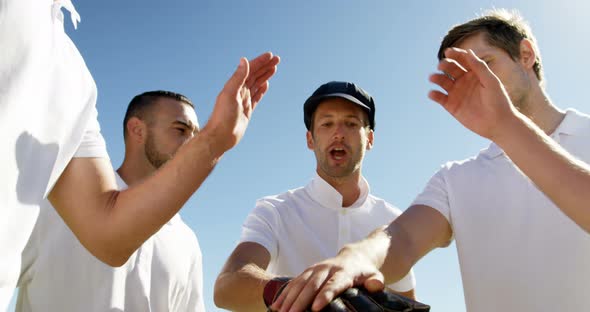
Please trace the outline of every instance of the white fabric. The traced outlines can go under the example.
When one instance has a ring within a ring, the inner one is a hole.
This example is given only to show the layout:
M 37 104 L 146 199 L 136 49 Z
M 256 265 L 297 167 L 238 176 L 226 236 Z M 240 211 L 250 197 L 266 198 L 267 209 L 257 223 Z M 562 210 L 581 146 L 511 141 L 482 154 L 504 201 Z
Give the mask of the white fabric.
M 476 157 L 464 161 L 447 163 L 430 181 L 423 192 L 416 199 L 413 204 L 427 205 L 441 212 L 451 224 L 457 248 L 463 282 L 467 311 L 479 312 L 506 311 L 590 311 L 590 236 L 557 208 L 527 177 L 523 175 L 497 145 L 493 144 Z M 551 137 L 575 156 L 586 162 L 590 162 L 590 117 L 569 109 L 565 118 Z
M 113 268 L 99 261 L 83 247 L 48 202 L 42 210 L 30 240 L 23 253 L 23 270 L 19 283 L 19 291 L 16 311 L 22 312 L 35 311 L 83 311 L 87 312 L 120 311 L 205 311 L 202 295 L 202 259 L 199 244 L 194 233 L 182 220 L 179 215 L 175 216 L 139 248 L 122 267 Z M 117 183 L 121 189 L 127 186 L 117 174 Z
M 77 149 L 96 101 L 96 86 L 80 54 L 63 30 L 63 15 L 59 9 L 65 1 L 55 2 L 51 0 L 0 0 L 0 142 L 2 151 L 0 155 L 0 171 L 2 175 L 0 182 L 0 310 L 6 307 L 17 280 L 20 269 L 20 254 L 28 239 L 39 211 L 39 205 L 53 185 Z
M 257 201 L 256 206 L 246 219 L 242 228 L 241 242 L 254 242 L 260 244 L 269 251 L 271 258 L 267 271 L 282 276 L 295 276 L 311 265 L 336 255 L 341 248 L 346 244 L 361 240 L 378 227 L 388 224 L 401 214 L 400 210 L 385 201 L 370 194 L 367 182 L 363 177 L 360 182 L 361 194 L 358 199 L 351 207 L 342 208 L 342 195 L 320 177 L 316 176 L 307 186 L 289 191 L 275 196 L 265 197 Z M 411 270 L 406 277 L 388 287 L 401 293 L 415 288 L 415 279 Z
M 88 122 L 88 124 L 81 141 L 73 157 L 76 158 L 109 158 L 106 147 L 106 143 L 101 133 L 101 129 L 98 120 L 98 114 L 96 109 L 93 109 L 91 118 Z

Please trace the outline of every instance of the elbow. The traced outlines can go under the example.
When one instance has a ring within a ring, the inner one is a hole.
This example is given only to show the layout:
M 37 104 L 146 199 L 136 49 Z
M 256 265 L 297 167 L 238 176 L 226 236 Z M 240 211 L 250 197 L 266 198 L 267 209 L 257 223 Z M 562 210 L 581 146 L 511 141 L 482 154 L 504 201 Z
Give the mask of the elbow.
M 111 255 L 100 258 L 98 259 L 100 260 L 106 264 L 112 267 L 120 267 L 127 263 L 128 259 L 130 258 L 131 254 L 123 254 L 119 255 Z
M 239 289 L 239 287 L 236 283 L 235 276 L 231 273 L 221 273 L 215 281 L 213 299 L 215 306 L 223 310 L 236 311 L 259 311 L 259 309 L 252 309 L 251 304 L 248 300 L 244 300 L 243 294 L 249 290 L 245 289 Z
M 225 287 L 226 282 L 222 275 L 220 275 L 216 280 L 214 286 L 214 303 L 217 307 L 222 309 L 226 309 L 226 310 L 231 308 L 230 305 L 229 298 L 231 298 L 231 295 L 228 295 L 227 287 Z
M 85 245 L 84 247 L 95 257 L 102 262 L 112 267 L 120 267 L 127 263 L 127 262 L 136 250 L 134 249 L 121 248 L 120 241 L 118 245 L 116 241 L 111 243 L 104 242 L 93 245 Z

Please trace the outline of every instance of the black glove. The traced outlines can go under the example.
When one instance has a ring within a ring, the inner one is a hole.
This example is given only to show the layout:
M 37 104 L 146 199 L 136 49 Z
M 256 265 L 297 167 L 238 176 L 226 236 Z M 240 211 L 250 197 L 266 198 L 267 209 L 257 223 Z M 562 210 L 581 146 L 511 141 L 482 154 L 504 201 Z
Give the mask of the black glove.
M 325 312 L 413 312 L 426 312 L 430 311 L 430 306 L 388 291 L 368 292 L 363 286 L 348 288 L 320 311 Z M 263 296 L 267 309 L 276 300 L 284 288 L 290 280 L 290 278 L 275 278 L 267 283 L 264 290 Z M 312 311 L 308 309 L 305 311 Z

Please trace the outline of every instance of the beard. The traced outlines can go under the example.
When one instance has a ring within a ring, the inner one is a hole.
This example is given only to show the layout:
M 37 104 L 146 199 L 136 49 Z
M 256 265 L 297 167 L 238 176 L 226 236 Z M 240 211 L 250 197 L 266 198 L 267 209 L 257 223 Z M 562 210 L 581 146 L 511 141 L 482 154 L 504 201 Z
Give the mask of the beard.
M 347 162 L 339 165 L 331 165 L 329 159 L 330 156 L 329 153 L 322 151 L 317 151 L 316 156 L 318 160 L 318 165 L 321 170 L 328 176 L 334 178 L 344 178 L 349 176 L 360 169 L 361 165 L 361 161 L 364 155 L 363 145 L 362 147 L 361 145 L 357 151 L 351 151 L 349 148 L 348 153 L 349 158 Z
M 327 161 L 321 161 L 320 166 L 321 170 L 328 176 L 334 178 L 344 178 L 349 176 L 359 168 L 358 163 L 352 162 L 353 161 L 348 162 L 345 166 L 330 166 Z
M 515 70 L 513 73 L 514 79 L 511 88 L 505 87 L 509 97 L 512 103 L 516 109 L 528 117 L 530 113 L 529 100 L 529 95 L 531 92 L 532 87 L 530 81 L 527 77 L 525 72 Z
M 154 141 L 154 137 L 148 130 L 148 135 L 146 140 L 145 149 L 145 153 L 146 157 L 150 163 L 155 169 L 159 168 L 170 159 L 171 159 L 172 155 L 165 154 L 160 152 L 156 147 L 156 143 Z

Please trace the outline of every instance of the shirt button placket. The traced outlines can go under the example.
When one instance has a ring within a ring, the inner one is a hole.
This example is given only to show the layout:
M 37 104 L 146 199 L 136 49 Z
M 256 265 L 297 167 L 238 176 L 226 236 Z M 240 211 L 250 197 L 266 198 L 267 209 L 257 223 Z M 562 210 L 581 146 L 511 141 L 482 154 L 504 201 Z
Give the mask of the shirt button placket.
M 339 213 L 339 224 L 338 241 L 339 247 L 338 245 L 338 250 L 340 250 L 344 245 L 349 243 L 350 241 L 350 218 L 348 210 L 344 209 L 342 209 Z

